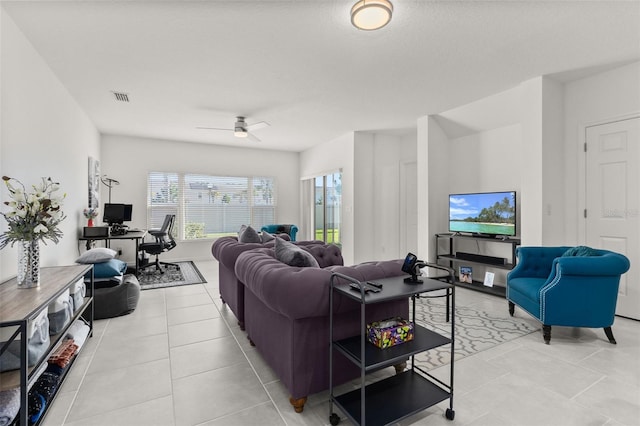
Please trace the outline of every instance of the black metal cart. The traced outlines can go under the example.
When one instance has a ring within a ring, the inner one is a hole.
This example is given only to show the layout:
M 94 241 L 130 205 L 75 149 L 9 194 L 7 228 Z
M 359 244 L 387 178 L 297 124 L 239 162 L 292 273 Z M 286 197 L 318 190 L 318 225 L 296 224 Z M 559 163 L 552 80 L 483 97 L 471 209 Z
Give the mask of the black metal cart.
M 429 278 L 425 278 L 421 284 L 409 284 L 404 281 L 404 277 L 397 277 L 375 280 L 375 284 L 379 286 L 380 292 L 367 291 L 369 284 L 335 272 L 331 277 L 330 308 L 330 379 L 329 383 L 330 395 L 330 423 L 335 426 L 340 422 L 340 418 L 334 411 L 333 404 L 337 405 L 352 422 L 361 425 L 384 425 L 393 423 L 415 414 L 449 398 L 449 407 L 445 412 L 446 419 L 453 420 L 455 413 L 453 409 L 455 312 L 455 288 L 452 284 L 454 277 L 452 269 L 438 265 L 429 264 L 427 266 L 444 270 L 448 273 L 450 282 Z M 368 305 L 402 298 L 411 298 L 413 306 L 414 339 L 389 348 L 381 349 L 367 342 L 366 334 L 365 311 Z M 415 304 L 421 293 L 428 293 L 442 290 L 451 307 L 451 338 L 441 335 L 415 323 Z M 361 335 L 334 341 L 333 305 L 335 292 L 361 303 Z M 415 364 L 414 355 L 447 344 L 451 345 L 450 379 L 448 385 Z M 334 395 L 333 380 L 333 362 L 335 354 L 339 353 L 361 368 L 361 388 L 339 395 Z M 395 375 L 365 386 L 365 374 L 387 367 L 405 362 L 409 357 L 411 361 L 409 368 Z M 358 289 L 352 289 L 353 284 L 358 285 Z

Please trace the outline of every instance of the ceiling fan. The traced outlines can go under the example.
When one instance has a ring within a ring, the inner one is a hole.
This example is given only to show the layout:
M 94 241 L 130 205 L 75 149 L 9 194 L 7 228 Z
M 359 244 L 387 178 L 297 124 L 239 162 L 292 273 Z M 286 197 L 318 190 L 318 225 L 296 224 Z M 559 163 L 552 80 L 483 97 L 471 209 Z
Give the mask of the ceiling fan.
M 245 117 L 238 116 L 235 123 L 233 128 L 223 128 L 201 127 L 196 127 L 199 129 L 212 130 L 233 131 L 235 137 L 242 138 L 247 138 L 252 140 L 256 142 L 260 142 L 260 139 L 255 136 L 251 132 L 270 126 L 267 122 L 263 121 L 251 124 L 247 124 L 245 121 Z

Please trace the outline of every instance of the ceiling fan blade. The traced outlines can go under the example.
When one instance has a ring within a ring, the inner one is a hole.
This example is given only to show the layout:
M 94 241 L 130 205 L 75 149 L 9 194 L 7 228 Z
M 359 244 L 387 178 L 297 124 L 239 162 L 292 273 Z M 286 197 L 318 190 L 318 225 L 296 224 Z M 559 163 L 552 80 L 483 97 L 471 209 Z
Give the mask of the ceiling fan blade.
M 247 138 L 253 141 L 254 142 L 261 142 L 261 140 L 251 133 L 247 133 Z
M 247 130 L 250 131 L 255 131 L 270 126 L 270 124 L 264 121 L 262 121 L 260 122 L 254 123 L 246 126 Z
M 233 129 L 226 128 L 222 128 L 204 127 L 199 126 L 195 128 L 198 129 L 212 130 L 229 131 L 233 131 Z

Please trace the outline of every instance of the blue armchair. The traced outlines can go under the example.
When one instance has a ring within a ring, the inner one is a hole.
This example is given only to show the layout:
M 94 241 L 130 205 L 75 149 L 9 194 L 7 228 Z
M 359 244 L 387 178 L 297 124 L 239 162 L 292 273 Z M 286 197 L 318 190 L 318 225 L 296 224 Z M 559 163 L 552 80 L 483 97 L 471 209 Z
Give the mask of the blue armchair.
M 513 317 L 516 304 L 542 323 L 544 342 L 549 344 L 551 336 L 551 326 L 603 328 L 611 344 L 616 344 L 611 328 L 614 321 L 620 276 L 629 269 L 630 263 L 626 256 L 613 252 L 580 246 L 576 247 L 517 247 L 517 266 L 508 273 L 506 295 L 509 305 L 509 312 Z
M 265 231 L 272 234 L 284 233 L 289 235 L 291 241 L 296 241 L 296 235 L 298 231 L 298 226 L 291 224 L 269 224 L 271 225 L 266 225 L 261 228 L 261 231 Z

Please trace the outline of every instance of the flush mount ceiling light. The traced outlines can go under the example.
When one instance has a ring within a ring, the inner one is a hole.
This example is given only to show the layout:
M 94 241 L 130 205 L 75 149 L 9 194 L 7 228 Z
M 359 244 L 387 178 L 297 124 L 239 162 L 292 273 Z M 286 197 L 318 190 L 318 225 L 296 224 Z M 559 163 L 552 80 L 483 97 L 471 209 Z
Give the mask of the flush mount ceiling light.
M 357 28 L 363 30 L 376 30 L 382 28 L 390 22 L 393 10 L 393 4 L 388 0 L 358 0 L 351 10 L 351 23 Z

